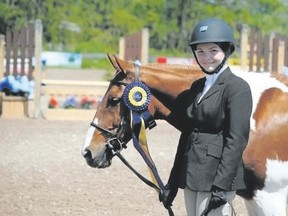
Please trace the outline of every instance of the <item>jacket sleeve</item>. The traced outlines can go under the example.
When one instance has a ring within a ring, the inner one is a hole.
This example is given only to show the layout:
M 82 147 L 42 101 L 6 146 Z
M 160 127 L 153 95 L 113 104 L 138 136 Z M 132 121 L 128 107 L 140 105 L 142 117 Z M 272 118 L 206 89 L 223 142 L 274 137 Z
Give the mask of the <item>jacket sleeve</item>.
M 185 180 L 185 174 L 186 168 L 184 167 L 186 163 L 185 164 L 185 159 L 184 155 L 186 151 L 187 141 L 187 134 L 183 133 L 182 133 L 180 137 L 178 145 L 177 150 L 174 161 L 173 167 L 172 167 L 168 181 L 170 188 L 178 189 L 182 184 L 183 186 L 183 180 Z
M 204 84 L 205 80 L 204 79 L 201 79 L 194 81 L 191 86 L 191 88 L 184 91 L 179 94 L 171 106 L 171 112 L 169 116 L 168 117 L 168 121 L 173 125 L 179 130 L 182 132 L 185 131 L 189 131 L 192 126 L 191 122 L 188 118 L 187 113 L 187 107 L 192 104 L 193 101 L 196 96 L 199 92 L 200 91 L 202 91 L 202 87 Z
M 250 129 L 250 118 L 252 110 L 252 100 L 251 91 L 249 85 L 243 79 L 238 79 L 227 86 L 226 96 L 226 106 L 225 110 L 226 122 L 224 133 L 225 140 L 223 152 L 221 160 L 218 168 L 217 173 L 212 184 L 221 188 L 225 190 L 230 190 L 237 174 L 238 168 L 242 160 L 242 155 L 248 141 Z

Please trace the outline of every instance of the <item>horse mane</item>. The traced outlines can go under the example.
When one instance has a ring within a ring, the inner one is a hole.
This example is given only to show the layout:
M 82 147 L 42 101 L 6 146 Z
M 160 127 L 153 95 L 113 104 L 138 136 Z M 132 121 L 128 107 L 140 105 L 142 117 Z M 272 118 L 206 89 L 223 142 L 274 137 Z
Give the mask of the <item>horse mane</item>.
M 171 79 L 176 79 L 184 81 L 182 82 L 187 82 L 191 84 L 191 81 L 193 81 L 204 76 L 204 74 L 200 69 L 199 67 L 185 65 L 169 64 L 150 64 L 148 65 L 143 65 L 142 69 L 145 74 L 145 70 L 152 72 L 156 74 L 158 73 L 162 73 L 166 78 L 171 77 Z
M 153 63 L 148 63 L 140 66 L 142 70 L 146 69 L 152 71 L 157 71 L 161 70 L 166 72 L 167 73 L 176 74 L 182 77 L 182 76 L 186 77 L 191 75 L 194 76 L 194 75 L 199 76 L 199 77 L 204 76 L 199 66 L 195 64 L 187 65 L 173 64 Z M 134 72 L 130 69 L 135 67 L 132 65 L 135 63 L 132 61 L 123 61 L 116 58 L 118 64 L 123 71 L 118 69 L 114 75 L 114 79 L 121 76 L 125 70 L 126 72 Z
M 191 70 L 195 70 L 197 71 L 201 70 L 199 66 L 196 64 L 187 65 L 177 64 L 171 64 L 161 63 L 157 63 L 151 62 L 153 63 L 148 63 L 140 66 L 143 67 L 157 68 L 164 69 L 170 71 L 177 71 L 191 73 Z M 126 61 L 127 64 L 131 65 L 135 63 L 132 61 Z
M 177 64 L 173 64 L 157 63 L 149 63 L 145 65 L 148 66 L 155 67 L 159 68 L 159 67 L 161 68 L 174 69 L 172 70 L 176 69 L 187 70 L 196 69 L 200 69 L 198 65 L 194 64 L 188 65 Z

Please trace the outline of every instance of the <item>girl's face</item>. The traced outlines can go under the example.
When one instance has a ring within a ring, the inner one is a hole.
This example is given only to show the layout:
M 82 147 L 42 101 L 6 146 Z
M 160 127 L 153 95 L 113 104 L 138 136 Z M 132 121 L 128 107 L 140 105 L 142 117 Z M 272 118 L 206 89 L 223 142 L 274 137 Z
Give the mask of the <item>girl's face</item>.
M 213 43 L 205 43 L 203 44 L 198 44 L 195 52 L 199 63 L 205 70 L 209 72 L 213 72 L 217 67 L 219 65 L 220 65 L 225 57 L 225 53 L 222 50 L 217 44 Z

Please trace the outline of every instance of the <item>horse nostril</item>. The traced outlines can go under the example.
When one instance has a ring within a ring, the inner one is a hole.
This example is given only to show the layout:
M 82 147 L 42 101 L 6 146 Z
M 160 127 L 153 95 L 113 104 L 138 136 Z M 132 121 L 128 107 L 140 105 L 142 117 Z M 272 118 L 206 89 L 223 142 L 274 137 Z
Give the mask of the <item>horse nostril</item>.
M 83 157 L 87 160 L 91 160 L 92 158 L 92 154 L 90 150 L 88 149 L 86 149 L 83 154 Z

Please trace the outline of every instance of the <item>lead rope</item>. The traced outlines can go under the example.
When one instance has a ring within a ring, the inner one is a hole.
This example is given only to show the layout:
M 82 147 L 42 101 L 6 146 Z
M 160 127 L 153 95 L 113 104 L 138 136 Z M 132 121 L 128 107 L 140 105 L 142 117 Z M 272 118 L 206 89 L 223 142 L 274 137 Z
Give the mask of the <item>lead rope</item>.
M 163 192 L 164 186 L 159 175 L 157 171 L 157 169 L 150 155 L 148 148 L 145 131 L 145 121 L 143 121 L 150 117 L 144 115 L 140 117 L 141 116 L 135 115 L 133 116 L 132 111 L 131 114 L 131 119 L 133 119 L 133 121 L 131 121 L 132 134 L 133 142 L 135 149 L 137 150 L 144 160 L 149 169 L 151 178 L 156 184 L 148 180 L 144 180 L 142 179 L 146 179 L 138 173 L 137 175 L 133 170 L 132 170 L 135 174 L 147 184 L 156 190 L 159 194 Z M 174 214 L 171 207 L 170 207 L 168 208 L 167 208 L 169 215 L 170 216 L 174 216 Z
M 143 176 L 132 167 L 129 163 L 122 155 L 118 150 L 116 153 L 115 151 L 115 153 L 120 160 L 128 167 L 131 171 L 145 183 L 149 186 L 156 190 L 157 191 L 159 192 L 157 193 L 161 193 L 161 189 L 155 184 Z M 171 207 L 167 208 L 169 216 L 174 216 L 174 214 Z

